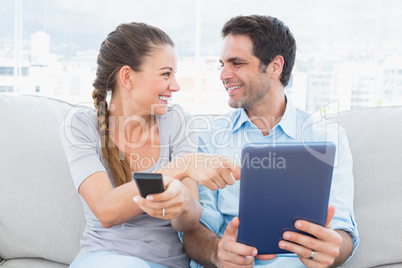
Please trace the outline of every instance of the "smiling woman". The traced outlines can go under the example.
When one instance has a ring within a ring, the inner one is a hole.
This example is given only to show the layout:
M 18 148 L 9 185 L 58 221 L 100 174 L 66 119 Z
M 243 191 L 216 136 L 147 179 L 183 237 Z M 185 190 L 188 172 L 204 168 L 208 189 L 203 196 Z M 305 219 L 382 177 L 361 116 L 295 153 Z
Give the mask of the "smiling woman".
M 180 156 L 193 153 L 195 149 L 185 139 L 175 143 L 173 141 L 185 121 L 177 120 L 172 110 L 176 109 L 188 118 L 187 114 L 178 107 L 167 108 L 167 97 L 179 89 L 173 70 L 176 70 L 176 59 L 172 41 L 167 34 L 155 27 L 142 23 L 127 23 L 119 26 L 106 37 L 100 48 L 97 63 L 97 74 L 94 84 L 93 97 L 96 110 L 78 112 L 73 116 L 73 120 L 62 127 L 61 137 L 75 186 L 81 196 L 87 221 L 80 253 L 70 267 L 110 267 L 110 261 L 117 267 L 128 265 L 135 267 L 186 267 L 189 261 L 184 252 L 175 230 L 182 231 L 195 226 L 200 216 L 200 206 L 197 201 L 196 182 L 178 177 L 174 179 L 167 176 L 172 174 L 160 168 L 172 160 L 171 151 Z M 132 173 L 138 171 L 163 173 L 166 192 L 153 195 L 153 200 L 148 196 L 146 201 L 134 196 L 138 195 L 138 189 L 132 179 Z M 66 131 L 73 134 L 78 141 L 93 145 L 89 147 L 75 144 L 64 135 Z M 108 107 L 107 92 L 111 92 L 110 109 Z M 139 146 L 131 146 L 135 140 Z M 171 147 L 160 147 L 164 144 L 169 144 Z M 138 156 L 133 162 L 132 155 Z
M 140 110 L 142 109 L 146 111 L 152 110 L 156 114 L 165 114 L 167 111 L 168 100 L 170 100 L 173 92 L 177 92 L 180 88 L 175 77 L 176 63 L 176 58 L 174 49 L 172 45 L 163 45 L 153 50 L 142 67 L 141 71 L 137 72 L 129 70 L 129 67 L 121 70 L 127 70 L 130 77 L 123 77 L 124 86 L 128 87 L 132 86 L 133 100 L 133 109 L 137 109 L 137 111 L 131 111 L 137 114 L 142 114 L 145 112 Z M 115 103 L 113 97 L 110 103 Z

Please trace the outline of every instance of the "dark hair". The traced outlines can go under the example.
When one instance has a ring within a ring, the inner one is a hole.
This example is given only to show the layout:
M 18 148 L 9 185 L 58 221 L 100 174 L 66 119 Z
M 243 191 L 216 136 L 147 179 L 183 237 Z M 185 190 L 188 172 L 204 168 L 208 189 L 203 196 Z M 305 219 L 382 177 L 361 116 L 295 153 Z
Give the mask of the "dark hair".
M 249 16 L 235 16 L 225 23 L 221 32 L 224 39 L 228 34 L 239 35 L 245 35 L 249 37 L 253 44 L 253 53 L 260 61 L 260 67 L 263 69 L 270 64 L 277 55 L 281 55 L 284 59 L 284 65 L 280 80 L 284 87 L 288 85 L 295 60 L 296 52 L 296 42 L 292 34 L 287 26 L 283 22 L 276 18 L 270 16 L 256 15 Z
M 158 46 L 165 45 L 175 46 L 167 34 L 158 28 L 142 23 L 133 23 L 122 24 L 112 31 L 102 43 L 99 52 L 97 60 L 97 65 L 96 78 L 93 83 L 94 89 L 92 95 L 94 101 L 94 105 L 97 110 L 98 125 L 102 143 L 102 152 L 115 181 L 117 187 L 132 180 L 130 165 L 123 155 L 123 158 L 118 149 L 109 138 L 109 114 L 107 100 L 107 91 L 113 91 L 116 81 L 116 73 L 124 66 L 128 66 L 135 71 L 140 71 L 143 63 L 146 57 L 152 55 L 152 53 Z

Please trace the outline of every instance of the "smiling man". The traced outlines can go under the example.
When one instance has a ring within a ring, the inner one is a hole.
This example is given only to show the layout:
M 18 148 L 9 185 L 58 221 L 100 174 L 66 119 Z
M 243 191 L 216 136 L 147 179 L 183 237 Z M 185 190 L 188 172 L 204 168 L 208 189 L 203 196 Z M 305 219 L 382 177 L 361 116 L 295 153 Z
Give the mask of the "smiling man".
M 296 42 L 288 27 L 276 18 L 265 16 L 239 16 L 231 19 L 223 26 L 222 33 L 224 40 L 220 61 L 222 65 L 221 79 L 229 97 L 229 105 L 236 109 L 228 114 L 213 120 L 210 132 L 201 134 L 199 150 L 206 153 L 225 155 L 237 163 L 243 144 L 250 142 L 257 143 L 330 141 L 337 145 L 336 160 L 333 175 L 326 227 L 322 227 L 306 221 L 296 221 L 295 227 L 315 236 L 316 238 L 293 232 L 284 232 L 283 239 L 279 243 L 279 247 L 294 253 L 282 255 L 258 255 L 257 249 L 237 242 L 239 193 L 239 182 L 214 192 L 201 185 L 199 189 L 199 196 L 203 210 L 200 224 L 195 231 L 184 233 L 183 240 L 186 252 L 192 260 L 191 267 L 272 267 L 333 267 L 340 266 L 349 258 L 359 242 L 357 230 L 354 222 L 353 207 L 353 188 L 352 159 L 347 139 L 343 129 L 329 125 L 323 120 L 315 120 L 307 113 L 294 107 L 290 99 L 286 97 L 284 90 L 290 79 L 296 53 Z

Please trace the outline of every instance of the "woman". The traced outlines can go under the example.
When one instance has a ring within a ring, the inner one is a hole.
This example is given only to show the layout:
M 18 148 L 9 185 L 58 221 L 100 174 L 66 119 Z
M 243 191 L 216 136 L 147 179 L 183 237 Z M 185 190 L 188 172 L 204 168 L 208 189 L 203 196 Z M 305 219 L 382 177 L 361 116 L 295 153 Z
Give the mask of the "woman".
M 191 142 L 191 135 L 186 135 L 185 126 L 189 116 L 178 106 L 166 106 L 173 93 L 180 89 L 175 77 L 176 59 L 172 41 L 162 30 L 142 23 L 130 23 L 118 26 L 102 43 L 97 60 L 98 66 L 94 85 L 93 97 L 96 110 L 82 110 L 74 114 L 71 120 L 62 127 L 61 136 L 75 186 L 80 195 L 87 223 L 81 242 L 81 252 L 69 267 L 188 267 L 189 262 L 176 232 L 194 229 L 200 218 L 201 208 L 198 202 L 197 181 L 214 190 L 235 182 L 232 173 L 238 174 L 238 170 L 231 162 L 223 161 L 220 168 L 195 167 L 195 155 L 204 162 L 208 156 L 194 154 L 196 148 Z M 140 197 L 135 183 L 132 179 L 132 174 L 137 171 L 163 173 L 166 190 L 162 194 L 148 195 L 145 199 Z M 107 101 L 107 92 L 111 92 L 110 106 Z

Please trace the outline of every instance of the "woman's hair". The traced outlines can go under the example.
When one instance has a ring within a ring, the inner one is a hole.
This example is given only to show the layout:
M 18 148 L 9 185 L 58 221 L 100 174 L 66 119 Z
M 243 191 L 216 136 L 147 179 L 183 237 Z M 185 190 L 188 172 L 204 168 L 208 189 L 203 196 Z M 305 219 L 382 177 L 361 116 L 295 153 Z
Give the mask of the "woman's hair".
M 151 55 L 156 48 L 163 45 L 169 45 L 174 46 L 173 42 L 167 34 L 158 28 L 142 23 L 133 23 L 122 24 L 112 31 L 102 43 L 98 54 L 96 78 L 93 84 L 94 89 L 92 95 L 97 113 L 98 125 L 101 138 L 103 155 L 115 180 L 116 186 L 119 186 L 132 180 L 130 165 L 124 155 L 120 153 L 118 149 L 109 138 L 109 113 L 107 101 L 107 92 L 114 89 L 116 82 L 116 75 L 123 66 L 128 66 L 135 71 L 140 71 L 143 63 L 146 57 Z

